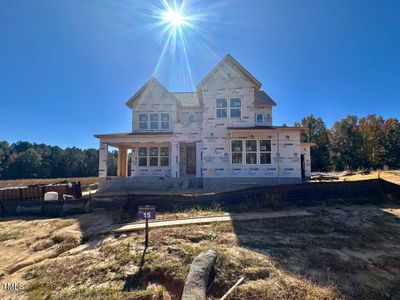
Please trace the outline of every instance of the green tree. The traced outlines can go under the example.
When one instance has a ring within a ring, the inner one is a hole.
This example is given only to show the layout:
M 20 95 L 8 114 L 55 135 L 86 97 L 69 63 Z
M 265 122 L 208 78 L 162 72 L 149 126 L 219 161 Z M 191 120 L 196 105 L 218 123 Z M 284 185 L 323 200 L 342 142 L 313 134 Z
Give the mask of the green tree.
M 107 171 L 107 176 L 116 176 L 117 174 L 117 163 L 118 151 L 114 150 L 108 153 L 108 155 L 107 166 L 108 164 Z
M 383 126 L 384 130 L 384 154 L 385 159 L 384 163 L 391 169 L 400 169 L 400 123 L 397 119 L 393 118 L 388 118 L 385 122 Z
M 371 168 L 375 169 L 382 168 L 385 163 L 385 141 L 384 126 L 385 120 L 380 116 L 373 115 L 369 115 L 364 117 L 359 120 L 358 129 L 361 139 L 362 139 L 359 153 L 362 160 L 360 166 L 364 168 Z
M 336 122 L 335 122 L 330 132 L 329 138 L 330 142 L 330 148 L 332 165 L 333 169 L 338 170 L 350 169 L 353 170 L 360 168 L 362 160 L 360 150 L 362 139 L 358 130 L 358 117 L 350 115 Z
M 73 148 L 66 148 L 62 159 L 64 171 L 65 172 L 64 177 L 81 177 L 85 176 L 86 165 L 86 161 L 85 156 L 82 151 L 82 150 L 75 147 L 71 147 Z
M 10 165 L 7 171 L 7 177 L 12 179 L 27 178 L 37 178 L 40 170 L 42 158 L 33 148 L 29 148 L 18 157 L 15 159 L 14 163 Z
M 89 177 L 90 176 L 97 176 L 98 174 L 99 160 L 99 154 L 98 150 L 94 149 L 87 149 L 82 152 L 84 153 L 86 160 L 86 165 L 85 176 Z
M 294 124 L 308 129 L 306 132 L 303 132 L 301 138 L 303 142 L 311 142 L 317 144 L 311 148 L 311 169 L 314 171 L 329 171 L 330 167 L 329 139 L 329 133 L 327 129 L 325 124 L 321 118 L 312 115 L 302 119 L 300 123 Z

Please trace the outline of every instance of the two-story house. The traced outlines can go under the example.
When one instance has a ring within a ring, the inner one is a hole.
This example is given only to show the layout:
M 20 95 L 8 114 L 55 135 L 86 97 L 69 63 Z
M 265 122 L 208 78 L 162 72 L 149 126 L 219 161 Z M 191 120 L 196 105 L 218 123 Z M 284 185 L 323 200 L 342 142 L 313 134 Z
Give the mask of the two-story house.
M 128 133 L 108 134 L 99 134 L 95 136 L 100 139 L 99 171 L 100 189 L 151 189 L 201 187 L 207 188 L 240 187 L 249 184 L 274 184 L 299 182 L 310 175 L 311 160 L 310 155 L 311 143 L 301 143 L 300 138 L 303 127 L 272 126 L 273 108 L 277 104 L 265 92 L 260 90 L 261 83 L 231 56 L 227 55 L 197 86 L 197 92 L 170 92 L 153 77 L 125 103 L 132 111 L 132 131 Z M 107 176 L 108 146 L 118 147 L 118 177 Z M 131 150 L 130 176 L 128 176 L 128 150 Z

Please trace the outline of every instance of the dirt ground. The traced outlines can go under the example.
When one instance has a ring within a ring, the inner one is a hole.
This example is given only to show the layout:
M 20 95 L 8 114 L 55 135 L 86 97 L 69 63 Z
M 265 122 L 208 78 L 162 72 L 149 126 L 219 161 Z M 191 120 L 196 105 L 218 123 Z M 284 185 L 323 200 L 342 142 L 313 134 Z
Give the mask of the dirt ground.
M 341 172 L 337 173 L 333 172 L 325 173 L 320 173 L 323 174 L 338 176 L 339 177 L 339 181 L 355 181 L 373 179 L 382 178 L 388 181 L 398 184 L 400 184 L 400 170 L 394 171 L 396 170 L 391 170 L 393 171 L 374 171 L 367 173 L 357 172 L 348 174 L 345 172 Z
M 400 283 L 400 204 L 387 204 L 383 206 L 367 205 L 337 206 L 308 208 L 316 215 L 309 217 L 300 217 L 215 224 L 153 229 L 150 233 L 150 247 L 144 252 L 142 232 L 118 235 L 97 235 L 101 231 L 113 223 L 112 213 L 101 211 L 71 218 L 8 220 L 0 223 L 0 298 L 61 299 L 179 299 L 190 264 L 194 257 L 203 250 L 214 249 L 218 255 L 214 281 L 208 292 L 210 299 L 219 299 L 242 275 L 246 279 L 229 299 L 396 299 L 400 298 L 398 287 Z M 21 291 L 4 291 L 4 283 L 22 283 Z M 176 214 L 165 214 L 162 219 L 176 218 Z M 193 210 L 182 215 L 193 215 Z

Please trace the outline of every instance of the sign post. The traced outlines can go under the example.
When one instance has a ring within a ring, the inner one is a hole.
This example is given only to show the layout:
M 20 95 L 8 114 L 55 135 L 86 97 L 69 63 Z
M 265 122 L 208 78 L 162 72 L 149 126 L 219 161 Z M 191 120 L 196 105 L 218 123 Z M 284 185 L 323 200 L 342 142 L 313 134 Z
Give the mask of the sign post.
M 153 219 L 152 220 L 156 219 L 156 210 L 155 206 L 145 205 L 147 206 L 139 206 L 138 209 L 138 218 L 141 220 L 145 220 L 146 223 L 145 228 L 145 248 L 149 247 L 148 246 L 148 225 L 149 219 Z

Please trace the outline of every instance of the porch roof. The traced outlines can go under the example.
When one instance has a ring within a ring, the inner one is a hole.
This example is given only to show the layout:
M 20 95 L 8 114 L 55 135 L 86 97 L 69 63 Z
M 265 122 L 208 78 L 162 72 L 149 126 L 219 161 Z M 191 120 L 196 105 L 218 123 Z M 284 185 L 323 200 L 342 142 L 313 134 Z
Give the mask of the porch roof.
M 303 146 L 313 147 L 317 145 L 316 143 L 310 142 L 301 142 L 300 144 Z
M 270 130 L 275 130 L 294 131 L 307 131 L 308 129 L 303 127 L 299 127 L 279 126 L 252 126 L 250 127 L 229 127 L 226 129 L 233 131 L 252 131 L 257 130 L 255 131 Z
M 97 138 L 126 138 L 139 137 L 158 136 L 170 136 L 174 133 L 170 131 L 157 131 L 159 132 L 154 131 L 150 131 L 148 132 L 139 132 L 121 133 L 101 134 L 99 134 L 93 135 Z

